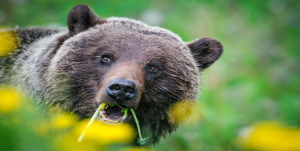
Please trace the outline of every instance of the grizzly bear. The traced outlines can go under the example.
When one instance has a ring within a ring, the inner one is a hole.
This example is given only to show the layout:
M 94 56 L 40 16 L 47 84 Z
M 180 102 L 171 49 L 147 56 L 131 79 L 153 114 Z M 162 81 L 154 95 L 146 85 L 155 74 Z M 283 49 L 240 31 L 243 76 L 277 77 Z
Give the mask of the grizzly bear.
M 10 56 L 0 58 L 0 83 L 6 83 L 18 86 L 35 99 L 38 105 L 47 106 L 55 106 L 78 115 L 80 119 L 91 117 L 101 103 L 105 102 L 114 104 L 103 109 L 98 119 L 110 124 L 128 123 L 135 127 L 137 126 L 130 111 L 125 119 L 120 108 L 129 107 L 134 110 L 141 127 L 142 134 L 149 138 L 146 144 L 154 144 L 163 136 L 176 130 L 179 123 L 170 119 L 169 109 L 174 103 L 187 101 L 195 103 L 199 91 L 200 77 L 200 72 L 207 68 L 219 58 L 223 51 L 221 43 L 211 38 L 202 38 L 187 43 L 183 42 L 179 36 L 168 30 L 158 27 L 154 27 L 133 19 L 114 17 L 104 19 L 97 17 L 88 6 L 80 4 L 72 8 L 67 17 L 67 28 L 49 27 L 34 27 L 13 29 L 19 38 L 19 45 Z

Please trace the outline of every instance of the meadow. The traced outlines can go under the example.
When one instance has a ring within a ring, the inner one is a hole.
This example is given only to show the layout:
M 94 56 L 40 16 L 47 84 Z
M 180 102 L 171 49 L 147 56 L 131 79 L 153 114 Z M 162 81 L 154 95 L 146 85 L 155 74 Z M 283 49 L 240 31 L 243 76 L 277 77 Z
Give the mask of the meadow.
M 57 25 L 66 26 L 66 17 L 69 11 L 74 5 L 82 3 L 89 5 L 97 15 L 104 18 L 112 16 L 127 17 L 143 21 L 151 25 L 159 26 L 170 30 L 178 34 L 185 41 L 190 41 L 198 38 L 209 37 L 216 39 L 223 44 L 224 52 L 220 59 L 210 67 L 201 73 L 201 81 L 199 98 L 193 114 L 184 124 L 180 125 L 177 131 L 163 139 L 156 145 L 143 150 L 182 151 L 193 150 L 206 151 L 241 151 L 246 150 L 283 151 L 287 150 L 296 151 L 300 150 L 300 51 L 300 1 L 294 0 L 165 0 L 149 0 L 145 1 L 135 0 L 92 0 L 82 1 L 78 0 L 68 1 L 54 0 L 50 1 L 44 0 L 19 0 L 9 1 L 1 0 L 0 5 L 0 28 L 6 28 L 36 26 Z M 131 148 L 125 145 L 109 146 L 109 142 L 97 142 L 97 138 L 93 134 L 89 137 L 91 141 L 86 144 L 79 144 L 70 138 L 77 135 L 82 129 L 78 124 L 86 124 L 86 120 L 79 123 L 74 122 L 74 117 L 66 113 L 62 115 L 51 115 L 50 120 L 44 122 L 34 113 L 35 107 L 29 103 L 17 103 L 21 100 L 26 102 L 28 98 L 19 96 L 19 92 L 10 87 L 5 93 L 0 89 L 0 134 L 0 150 L 83 150 L 111 150 L 115 149 L 142 150 L 141 148 Z M 120 129 L 120 134 L 116 134 L 114 138 L 110 138 L 115 142 L 123 144 L 132 138 L 123 138 L 124 135 Z M 7 99 L 16 100 L 15 104 L 5 105 Z M 68 129 L 77 123 L 77 128 L 69 132 Z M 50 130 L 56 132 L 50 136 L 46 136 Z M 71 148 L 65 144 L 78 144 Z M 96 129 L 104 125 L 95 125 Z M 0 50 L 5 46 L 0 44 Z M 99 132 L 104 137 L 109 136 Z M 114 127 L 118 132 L 118 127 Z

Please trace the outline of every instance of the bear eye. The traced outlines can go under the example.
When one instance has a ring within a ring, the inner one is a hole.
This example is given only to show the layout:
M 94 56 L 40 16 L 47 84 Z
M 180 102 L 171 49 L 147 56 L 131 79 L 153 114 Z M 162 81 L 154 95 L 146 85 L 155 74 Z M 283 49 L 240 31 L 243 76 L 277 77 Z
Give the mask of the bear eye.
M 148 71 L 152 73 L 157 73 L 159 69 L 158 66 L 154 65 L 148 65 Z
M 107 63 L 105 62 L 110 62 L 110 58 L 108 57 L 103 57 L 102 60 L 102 62 Z
M 101 60 L 101 64 L 106 65 L 111 64 L 113 59 L 112 60 L 113 56 L 112 55 L 108 55 L 104 54 L 106 55 L 102 55 Z
M 152 72 L 155 72 L 159 69 L 155 66 L 151 66 L 150 69 Z

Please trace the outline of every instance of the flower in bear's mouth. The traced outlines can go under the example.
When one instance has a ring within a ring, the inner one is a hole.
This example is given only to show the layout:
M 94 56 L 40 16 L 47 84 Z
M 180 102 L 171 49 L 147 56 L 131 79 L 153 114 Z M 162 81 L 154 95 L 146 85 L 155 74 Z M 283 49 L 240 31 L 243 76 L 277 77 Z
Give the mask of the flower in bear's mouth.
M 100 112 L 97 117 L 98 120 L 103 122 L 107 124 L 111 124 L 116 125 L 123 123 L 127 116 L 128 107 L 125 107 L 127 106 L 111 103 L 103 102 L 102 104 L 101 102 Z
M 135 114 L 133 109 L 127 106 L 120 105 L 118 104 L 104 102 L 102 103 L 101 103 L 96 111 L 92 117 L 90 121 L 82 133 L 78 140 L 79 142 L 83 139 L 85 132 L 87 129 L 97 117 L 98 120 L 108 124 L 112 124 L 117 125 L 123 123 L 127 116 L 128 109 L 129 110 L 130 110 L 134 119 L 136 123 L 139 136 L 138 141 L 139 144 L 141 145 L 145 145 L 148 138 L 144 138 L 142 137 L 140 128 L 138 120 Z

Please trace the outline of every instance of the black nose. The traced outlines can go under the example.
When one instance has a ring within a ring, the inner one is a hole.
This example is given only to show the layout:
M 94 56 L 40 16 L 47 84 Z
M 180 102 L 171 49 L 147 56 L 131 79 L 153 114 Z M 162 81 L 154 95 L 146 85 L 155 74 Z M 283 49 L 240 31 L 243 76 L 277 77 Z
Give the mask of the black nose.
M 137 89 L 135 83 L 133 81 L 121 79 L 115 79 L 110 83 L 109 83 L 106 89 L 107 95 L 110 97 L 119 101 L 127 101 L 131 100 L 135 97 L 137 93 Z

